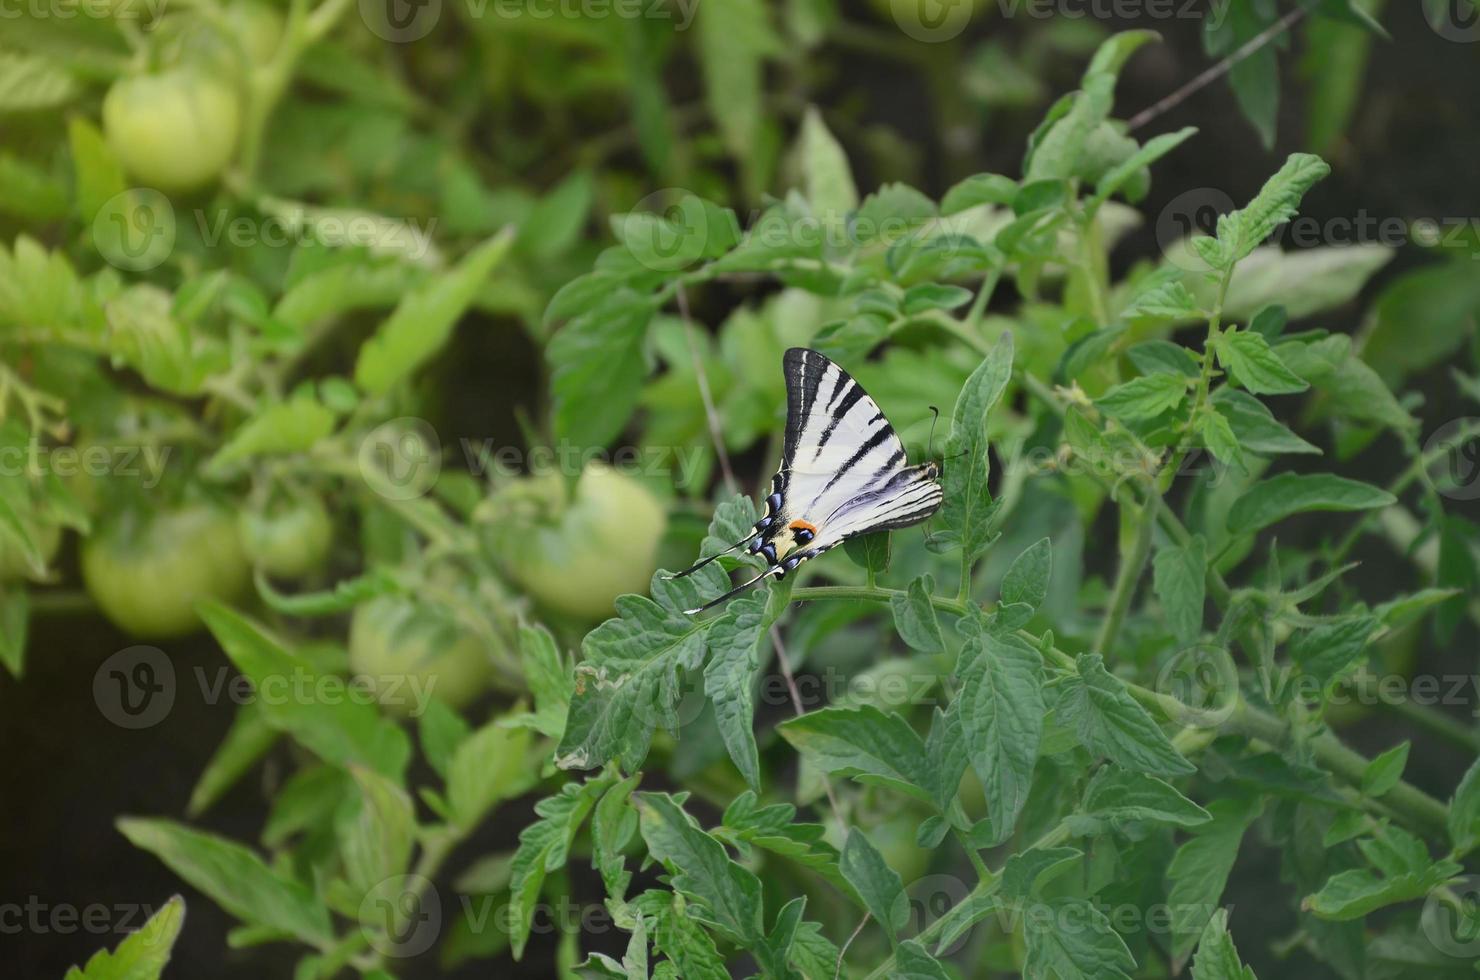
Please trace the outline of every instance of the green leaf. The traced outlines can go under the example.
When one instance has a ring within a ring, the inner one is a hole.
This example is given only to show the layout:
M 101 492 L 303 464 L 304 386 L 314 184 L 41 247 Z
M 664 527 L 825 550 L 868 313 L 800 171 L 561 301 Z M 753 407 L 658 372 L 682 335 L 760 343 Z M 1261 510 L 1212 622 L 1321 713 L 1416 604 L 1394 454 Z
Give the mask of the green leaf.
M 1206 546 L 1201 536 L 1195 536 L 1185 546 L 1165 545 L 1158 550 L 1154 559 L 1153 583 L 1155 592 L 1174 636 L 1183 644 L 1191 643 L 1202 632 L 1206 587 L 1207 563 Z
M 1231 537 L 1253 534 L 1294 514 L 1315 511 L 1347 512 L 1386 507 L 1395 502 L 1395 498 L 1388 492 L 1368 484 L 1328 474 L 1302 474 L 1284 473 L 1257 483 L 1236 500 L 1228 512 L 1227 529 Z
M 511 865 L 511 905 L 508 925 L 514 958 L 520 959 L 530 934 L 535 906 L 539 900 L 546 875 L 564 867 L 572 841 L 593 806 L 614 780 L 605 776 L 582 783 L 566 783 L 559 793 L 541 800 L 535 807 L 536 821 L 526 826 L 519 834 L 519 845 Z
M 1105 756 L 1125 768 L 1157 775 L 1173 776 L 1194 771 L 1194 767 L 1178 752 L 1149 714 L 1133 699 L 1123 683 L 1105 670 L 1099 654 L 1081 654 L 1077 659 L 1077 673 L 1055 681 L 1051 686 L 1058 696 L 1056 711 L 1060 722 L 1077 731 L 1081 743 L 1092 753 Z
M 881 854 L 859 829 L 850 828 L 841 854 L 840 867 L 842 875 L 858 894 L 867 910 L 885 930 L 892 943 L 896 942 L 898 930 L 904 927 L 909 917 L 909 906 L 899 874 L 890 868 Z
M 1331 876 L 1317 893 L 1307 896 L 1302 903 L 1302 908 L 1321 918 L 1334 921 L 1348 921 L 1361 918 L 1381 908 L 1425 897 L 1430 892 L 1464 870 L 1457 862 L 1443 860 L 1424 870 L 1381 876 L 1366 868 L 1349 869 Z
M 1042 604 L 1047 595 L 1052 567 L 1052 551 L 1050 538 L 1044 537 L 1028 547 L 1016 557 L 1004 576 L 1000 591 L 1000 601 L 1005 605 L 1022 603 L 1035 610 Z
M 981 782 L 986 798 L 990 845 L 996 845 L 1009 837 L 1030 793 L 1046 712 L 1043 691 L 1042 656 L 1019 637 L 983 633 L 969 638 L 963 646 L 958 670 L 961 686 L 958 696 L 960 722 L 970 763 Z
M 29 603 L 27 590 L 8 584 L 0 588 L 0 663 L 16 678 L 22 677 L 24 672 L 24 660 L 27 642 L 29 615 Z
M 927 654 L 941 653 L 945 650 L 941 630 L 931 598 L 935 584 L 932 576 L 925 574 L 913 580 L 904 594 L 891 596 L 890 602 L 896 628 L 900 636 L 911 648 Z
M 1162 340 L 1152 340 L 1133 345 L 1125 353 L 1140 373 L 1145 374 L 1164 372 L 1194 378 L 1198 376 L 1200 367 L 1196 359 L 1183 346 Z
M 600 872 L 609 897 L 615 901 L 621 901 L 632 876 L 625 868 L 625 851 L 637 828 L 637 813 L 630 805 L 630 796 L 642 777 L 634 775 L 614 785 L 603 794 L 593 813 L 591 833 L 594 865 Z
M 1192 950 L 1219 903 L 1245 831 L 1258 815 L 1260 808 L 1258 801 L 1231 798 L 1214 801 L 1206 809 L 1213 819 L 1194 830 L 1192 837 L 1178 848 L 1167 870 L 1169 884 L 1168 903 L 1172 911 L 1171 943 L 1174 962 L 1181 963 Z
M 1037 897 L 1039 888 L 1081 862 L 1084 856 L 1081 850 L 1071 847 L 1041 847 L 1035 846 L 1009 857 L 1004 865 L 1001 880 L 1002 895 L 1009 899 L 1021 901 Z
M 1223 385 L 1213 395 L 1211 401 L 1218 414 L 1226 421 L 1228 430 L 1239 449 L 1263 455 L 1289 454 L 1321 454 L 1319 448 L 1297 435 L 1277 419 L 1261 401 L 1243 391 Z
M 561 738 L 574 686 L 572 671 L 552 634 L 542 625 L 520 625 L 519 630 L 520 661 L 525 682 L 534 701 L 535 710 L 527 715 L 509 718 L 509 722 L 525 724 L 544 735 L 557 740 Z
M 766 6 L 758 0 L 736 0 L 707 6 L 697 11 L 698 45 L 710 112 L 730 153 L 745 162 L 754 170 L 758 164 L 761 131 L 765 116 L 763 100 L 763 59 L 780 52 L 783 48 L 770 25 Z
M 890 531 L 880 531 L 847 539 L 843 545 L 845 552 L 853 562 L 877 575 L 886 571 L 890 562 L 891 550 Z
M 54 109 L 71 101 L 80 92 L 71 75 L 45 58 L 16 52 L 0 51 L 0 112 L 26 112 Z
M 678 968 L 673 980 L 730 980 L 730 974 L 711 937 L 689 913 L 688 905 L 681 896 L 669 891 L 655 889 L 643 893 L 634 903 L 644 917 L 653 919 L 652 936 L 653 945 Z
M 1225 266 L 1237 262 L 1249 254 L 1271 234 L 1277 226 L 1294 216 L 1306 191 L 1330 172 L 1329 166 L 1318 157 L 1310 154 L 1298 153 L 1290 155 L 1279 171 L 1268 180 L 1255 197 L 1244 209 L 1221 216 L 1218 223 L 1218 241 L 1228 252 Z
M 424 755 L 435 772 L 445 781 L 456 749 L 471 735 L 471 726 L 455 711 L 439 699 L 433 698 L 427 703 L 427 709 L 418 718 L 418 735 Z
M 133 845 L 154 854 L 188 883 L 231 914 L 249 925 L 263 926 L 313 945 L 321 945 L 332 941 L 334 935 L 328 911 L 308 888 L 296 881 L 285 878 L 267 866 L 255 853 L 239 844 L 165 820 L 124 817 L 117 820 L 117 827 Z
M 1095 193 L 1086 204 L 1087 210 L 1095 211 L 1111 196 L 1133 181 L 1136 176 L 1156 161 L 1170 152 L 1197 132 L 1196 127 L 1185 127 L 1177 131 L 1158 135 L 1149 140 L 1134 153 L 1105 172 L 1096 185 Z
M 1135 961 L 1124 943 L 1099 908 L 1081 898 L 1057 898 L 1030 906 L 1023 914 L 1023 934 L 1026 947 L 1024 976 L 1056 977 L 1060 980 L 1130 980 L 1126 971 L 1135 967 Z
M 1361 784 L 1362 792 L 1374 798 L 1381 797 L 1395 787 L 1401 780 L 1409 754 L 1410 744 L 1407 740 L 1373 758 L 1364 769 Z
M 677 729 L 676 707 L 683 694 L 680 684 L 685 672 L 699 669 L 705 653 L 705 631 L 719 620 L 701 621 L 684 614 L 683 609 L 694 607 L 730 588 L 727 576 L 712 564 L 685 578 L 668 580 L 661 571 L 654 576 L 650 589 L 658 601 L 637 595 L 619 596 L 615 603 L 618 616 L 603 623 L 585 637 L 564 733 L 556 753 L 556 764 L 563 769 L 593 769 L 619 758 L 627 771 L 635 771 L 646 756 L 654 728 Z
M 705 695 L 713 702 L 716 723 L 731 759 L 749 787 L 760 791 L 760 772 L 758 750 L 753 730 L 754 682 L 759 665 L 759 647 L 770 624 L 767 612 L 769 596 L 765 593 L 753 593 L 732 601 L 718 620 L 710 627 L 706 641 L 710 659 L 704 674 Z
M 941 216 L 949 216 L 983 204 L 1010 206 L 1019 190 L 1017 183 L 1008 177 L 990 173 L 982 173 L 966 178 L 950 188 L 941 200 L 940 209 Z
M 1241 470 L 1244 468 L 1242 449 L 1227 418 L 1216 410 L 1202 412 L 1197 419 L 1197 432 L 1202 443 L 1219 460 Z
M 447 795 L 452 823 L 466 833 L 474 830 L 493 806 L 500 802 L 522 795 L 536 782 L 538 774 L 531 762 L 530 747 L 532 739 L 528 729 L 506 726 L 501 719 L 494 719 L 462 740 L 449 760 L 447 776 Z
M 1191 980 L 1257 980 L 1253 971 L 1242 964 L 1227 928 L 1228 909 L 1218 909 L 1210 918 L 1199 939 L 1191 971 Z
M 824 708 L 784 722 L 776 728 L 791 745 L 824 771 L 852 777 L 865 784 L 885 786 L 930 802 L 932 796 L 918 782 L 928 770 L 923 741 L 903 717 L 896 713 L 885 714 L 875 707 L 866 705 L 856 708 Z
M 809 105 L 803 118 L 800 136 L 800 151 L 804 193 L 815 215 L 829 227 L 841 227 L 848 214 L 858 206 L 859 198 L 844 150 L 827 127 L 817 107 Z
M 276 696 L 259 698 L 265 721 L 329 762 L 346 768 L 358 764 L 399 781 L 412 754 L 408 738 L 395 723 L 381 716 L 375 705 L 351 698 L 287 697 Z M 238 670 L 260 691 L 316 689 L 322 678 L 308 661 L 289 652 L 248 618 L 216 602 L 206 602 L 198 608 L 200 616 Z
M 1005 333 L 972 374 L 960 392 L 953 413 L 951 432 L 944 453 L 953 459 L 943 472 L 942 481 L 945 497 L 941 513 L 946 525 L 959 533 L 967 557 L 972 560 L 985 550 L 991 535 L 990 520 L 993 502 L 988 487 L 989 464 L 987 430 L 987 418 L 992 408 L 1000 398 L 1011 377 L 1014 344 L 1010 333 Z
M 1480 308 L 1480 277 L 1473 276 L 1470 262 L 1450 262 L 1422 266 L 1397 276 L 1378 294 L 1373 307 L 1374 321 L 1361 347 L 1361 358 L 1389 385 L 1398 386 L 1410 375 L 1443 361 L 1473 336 L 1476 310 Z
M 1280 394 L 1300 392 L 1310 386 L 1285 364 L 1260 333 L 1244 330 L 1225 334 L 1218 339 L 1216 346 L 1218 361 L 1242 387 L 1255 394 Z
M 655 307 L 652 299 L 623 286 L 610 290 L 598 304 L 564 325 L 553 337 L 545 353 L 550 366 L 554 424 L 557 436 L 583 446 L 603 446 L 622 431 L 637 405 L 647 371 L 641 351 Z
M 1156 373 L 1135 378 L 1112 388 L 1095 401 L 1096 406 L 1112 417 L 1129 422 L 1149 420 L 1178 407 L 1186 399 L 1187 385 L 1185 378 L 1169 373 Z
M 721 843 L 698 827 L 675 799 L 667 794 L 643 792 L 632 795 L 639 814 L 641 831 L 651 854 L 669 870 L 674 888 L 692 901 L 691 914 L 742 946 L 751 947 L 763 942 L 761 883 L 755 874 L 732 860 Z
M 63 980 L 159 980 L 168 962 L 185 918 L 185 901 L 177 894 L 150 917 L 142 927 L 126 936 L 112 952 L 103 950 L 94 954 L 83 968 L 71 967 Z
M 206 464 L 204 470 L 207 475 L 222 476 L 230 473 L 236 464 L 256 456 L 289 454 L 306 451 L 331 434 L 336 422 L 335 413 L 320 402 L 310 389 L 303 388 L 288 400 L 264 406 L 237 428 Z
M 1371 615 L 1360 614 L 1340 617 L 1330 622 L 1321 623 L 1292 637 L 1288 645 L 1289 658 L 1300 668 L 1301 672 L 1318 680 L 1323 687 L 1341 678 L 1359 663 L 1368 642 L 1378 627 L 1378 620 Z
M 1480 757 L 1471 765 L 1460 782 L 1450 802 L 1447 824 L 1450 840 L 1457 854 L 1465 854 L 1480 846 Z
M 368 894 L 385 880 L 405 873 L 409 866 L 417 829 L 413 802 L 403 788 L 375 773 L 358 767 L 352 772 L 359 791 L 359 813 L 339 842 L 346 876 L 350 885 L 360 894 Z
M 1161 318 L 1179 321 L 1202 319 L 1205 315 L 1197 300 L 1181 281 L 1163 282 L 1135 296 L 1121 313 L 1124 318 L 1142 317 Z
M 952 974 L 916 940 L 908 940 L 899 944 L 895 952 L 895 965 L 889 976 L 898 980 L 951 980 Z
M 494 270 L 508 253 L 513 240 L 513 229 L 506 229 L 472 251 L 451 269 L 405 295 L 392 313 L 361 348 L 355 365 L 354 380 L 361 389 L 372 394 L 384 394 L 427 362 L 445 345 L 457 323 Z
M 1081 808 L 1083 814 L 1117 824 L 1127 821 L 1150 821 L 1186 828 L 1195 827 L 1209 822 L 1212 818 L 1206 810 L 1184 796 L 1168 783 L 1154 777 L 1107 765 L 1097 772 L 1086 789 Z
M 739 795 L 725 810 L 723 820 L 726 839 L 761 848 L 786 857 L 790 862 L 812 869 L 840 886 L 843 882 L 837 869 L 838 851 L 823 838 L 827 828 L 820 824 L 795 822 L 796 808 L 789 804 L 773 804 L 761 807 L 754 792 L 747 790 Z
M 196 782 L 187 806 L 187 815 L 197 817 L 208 809 L 236 783 L 276 742 L 281 734 L 266 719 L 260 706 L 254 703 L 246 703 L 239 708 L 226 735 Z
M 542 197 L 518 228 L 516 247 L 538 259 L 554 258 L 569 250 L 579 238 L 590 212 L 594 194 L 593 174 L 587 170 L 577 170 L 569 175 Z
M 919 283 L 906 290 L 902 303 L 902 312 L 909 317 L 935 310 L 947 311 L 959 308 L 972 300 L 973 296 L 971 291 L 958 286 L 946 285 L 935 283 Z

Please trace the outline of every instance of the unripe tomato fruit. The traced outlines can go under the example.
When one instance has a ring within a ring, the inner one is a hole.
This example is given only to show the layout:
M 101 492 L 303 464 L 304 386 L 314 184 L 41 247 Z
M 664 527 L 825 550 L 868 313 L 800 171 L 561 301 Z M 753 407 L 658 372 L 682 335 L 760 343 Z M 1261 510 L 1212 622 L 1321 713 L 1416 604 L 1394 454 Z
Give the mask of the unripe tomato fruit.
M 269 5 L 251 0 L 240 0 L 225 9 L 224 16 L 234 29 L 234 35 L 247 59 L 254 65 L 260 65 L 269 61 L 276 51 L 282 37 L 284 25 L 282 15 Z
M 657 564 L 657 550 L 666 525 L 666 513 L 657 498 L 637 480 L 595 462 L 587 466 L 568 500 L 564 480 L 557 474 L 538 475 L 521 481 L 509 490 L 530 500 L 542 499 L 549 505 L 544 514 L 525 520 L 507 520 L 497 533 L 494 547 L 510 578 L 546 608 L 589 621 L 612 615 L 614 598 L 625 593 L 645 593 Z
M 247 556 L 252 564 L 272 576 L 285 579 L 301 579 L 322 569 L 327 558 L 332 538 L 332 524 L 325 506 L 317 496 L 303 494 L 284 501 L 270 503 L 265 509 L 244 509 L 239 516 L 239 530 Z
M 242 595 L 249 582 L 249 568 L 234 518 L 227 511 L 211 505 L 199 503 L 102 528 L 84 542 L 81 551 L 81 570 L 87 590 L 110 621 L 136 638 L 167 638 L 189 634 L 201 625 L 193 607 L 199 600 L 212 598 L 230 602 Z
M 464 706 L 485 689 L 492 674 L 491 652 L 481 639 L 445 619 L 420 607 L 414 599 L 404 596 L 381 596 L 357 606 L 352 617 L 349 636 L 349 656 L 352 672 L 369 680 L 383 706 L 392 713 L 408 716 L 424 705 L 418 702 L 419 693 L 431 694 L 455 709 Z
M 102 116 L 108 141 L 130 175 L 142 184 L 167 192 L 190 191 L 206 184 L 220 175 L 235 153 L 241 126 L 240 98 L 229 82 L 205 71 L 182 66 L 155 74 L 126 77 L 114 83 L 105 97 Z

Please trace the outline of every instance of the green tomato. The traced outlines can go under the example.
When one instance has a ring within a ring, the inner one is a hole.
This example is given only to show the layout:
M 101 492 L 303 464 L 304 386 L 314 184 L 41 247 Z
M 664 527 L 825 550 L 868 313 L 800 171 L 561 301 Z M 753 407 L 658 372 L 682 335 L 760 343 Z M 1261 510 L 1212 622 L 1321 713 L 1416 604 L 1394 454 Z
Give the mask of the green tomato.
M 9 530 L 0 529 L 0 582 L 34 578 L 34 572 L 23 555 L 20 547 Z M 57 552 L 61 538 L 61 528 L 52 524 L 33 524 L 28 527 L 31 537 L 38 547 L 43 563 L 49 567 Z
M 596 620 L 612 614 L 614 598 L 625 593 L 645 593 L 657 564 L 657 550 L 666 525 L 666 513 L 657 498 L 639 482 L 604 465 L 593 463 L 586 468 L 575 487 L 573 498 L 566 500 L 565 484 L 559 475 L 530 477 L 504 492 L 513 504 L 540 502 L 546 513 L 507 520 L 494 546 L 511 579 L 545 607 L 581 619 Z
M 205 504 L 193 504 L 138 520 L 131 520 L 104 527 L 84 542 L 81 552 L 82 576 L 89 593 L 110 621 L 136 638 L 165 638 L 186 635 L 201 626 L 194 605 L 203 599 L 235 600 L 243 594 L 250 582 L 249 567 L 233 517 L 223 509 Z
M 409 717 L 424 709 L 426 696 L 435 696 L 455 709 L 467 704 L 486 688 L 492 673 L 492 652 L 481 639 L 403 596 L 382 596 L 357 606 L 352 616 L 349 638 L 349 654 L 351 670 L 368 681 L 386 710 Z
M 282 38 L 284 25 L 282 15 L 269 5 L 251 0 L 241 0 L 225 8 L 224 16 L 233 29 L 233 33 L 243 52 L 253 65 L 262 65 L 269 61 L 275 53 Z
M 259 510 L 247 509 L 239 514 L 239 529 L 246 553 L 252 564 L 272 576 L 287 579 L 302 579 L 322 569 L 328 556 L 333 530 L 329 514 L 318 496 L 304 494 Z
M 208 72 L 182 67 L 151 75 L 132 76 L 115 82 L 103 102 L 103 121 L 108 141 L 130 175 L 143 184 L 167 192 L 191 191 L 210 182 L 220 175 L 235 153 L 241 126 L 241 101 L 230 83 Z

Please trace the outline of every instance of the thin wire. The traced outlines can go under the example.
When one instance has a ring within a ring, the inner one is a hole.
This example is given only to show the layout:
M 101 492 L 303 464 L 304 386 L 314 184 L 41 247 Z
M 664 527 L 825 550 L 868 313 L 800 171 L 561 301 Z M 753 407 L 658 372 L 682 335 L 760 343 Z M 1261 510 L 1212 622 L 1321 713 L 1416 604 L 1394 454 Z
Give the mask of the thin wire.
M 1220 61 L 1151 106 L 1132 117 L 1127 123 L 1127 129 L 1133 131 L 1179 105 L 1189 97 L 1226 74 L 1236 65 L 1255 53 L 1289 28 L 1306 14 L 1305 7 L 1296 7 Z

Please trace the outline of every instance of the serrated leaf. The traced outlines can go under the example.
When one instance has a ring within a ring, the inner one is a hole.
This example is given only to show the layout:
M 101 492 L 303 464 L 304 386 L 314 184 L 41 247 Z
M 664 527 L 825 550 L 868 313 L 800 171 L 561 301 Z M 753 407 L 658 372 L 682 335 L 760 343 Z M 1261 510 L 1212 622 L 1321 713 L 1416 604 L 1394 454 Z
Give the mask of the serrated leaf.
M 335 412 L 323 405 L 311 391 L 304 389 L 288 400 L 264 406 L 237 428 L 205 465 L 207 475 L 220 476 L 229 473 L 236 464 L 256 456 L 289 454 L 306 451 L 331 434 L 336 422 Z
M 1257 483 L 1236 500 L 1227 514 L 1227 531 L 1232 536 L 1253 534 L 1294 514 L 1315 511 L 1348 512 L 1384 507 L 1396 502 L 1391 494 L 1372 485 L 1324 473 L 1306 475 L 1283 473 Z
M 874 707 L 865 705 L 857 708 L 827 708 L 811 712 L 783 723 L 777 729 L 788 742 L 823 771 L 853 777 L 864 783 L 887 786 L 930 803 L 930 792 L 918 782 L 928 770 L 923 741 L 898 713 L 886 714 Z
M 704 673 L 705 694 L 713 704 L 717 726 L 731 759 L 749 786 L 757 791 L 761 788 L 758 751 L 753 730 L 753 684 L 759 664 L 759 647 L 769 625 L 767 612 L 769 596 L 764 593 L 753 593 L 731 602 L 721 617 L 710 627 L 706 640 L 710 659 Z
M 1452 845 L 1458 854 L 1468 853 L 1480 844 L 1480 757 L 1468 769 L 1456 789 L 1448 810 L 1447 827 Z
M 934 578 L 927 574 L 913 580 L 904 594 L 891 596 L 890 601 L 896 628 L 901 638 L 912 648 L 925 654 L 944 652 L 944 642 L 935 609 L 931 601 L 934 585 Z
M 840 228 L 848 213 L 858 206 L 858 195 L 844 150 L 827 127 L 816 107 L 809 106 L 803 118 L 800 137 L 800 152 L 804 191 L 814 213 L 829 227 L 836 223 Z
M 1156 373 L 1135 378 L 1112 388 L 1094 402 L 1097 407 L 1110 416 L 1129 422 L 1150 420 L 1181 405 L 1188 393 L 1185 378 L 1169 373 Z
M 986 633 L 969 638 L 963 647 L 958 671 L 961 687 L 958 695 L 960 721 L 970 763 L 985 791 L 990 844 L 1007 840 L 1028 797 L 1046 715 L 1041 655 L 1020 638 Z
M 1135 296 L 1122 312 L 1122 317 L 1149 317 L 1180 321 L 1202 319 L 1205 315 L 1194 296 L 1180 281 L 1164 282 Z
M 1255 197 L 1245 208 L 1223 216 L 1218 223 L 1218 238 L 1227 250 L 1227 262 L 1236 262 L 1249 254 L 1271 234 L 1277 226 L 1295 215 L 1306 191 L 1330 172 L 1329 165 L 1313 154 L 1297 153 L 1290 155 L 1279 171 L 1268 180 Z
M 1174 776 L 1194 771 L 1194 767 L 1179 753 L 1149 714 L 1131 696 L 1121 681 L 1106 671 L 1099 654 L 1081 654 L 1077 659 L 1077 673 L 1054 682 L 1052 688 L 1057 694 L 1057 715 L 1063 724 L 1076 730 L 1081 743 L 1092 753 L 1103 755 L 1125 768 L 1156 775 Z
M 1028 547 L 1016 557 L 1004 575 L 1000 591 L 1000 599 L 1003 604 L 1023 603 L 1036 611 L 1047 596 L 1052 566 L 1052 550 L 1050 538 L 1044 537 Z
M 655 308 L 652 299 L 622 286 L 609 292 L 600 303 L 565 324 L 553 337 L 545 352 L 550 368 L 554 423 L 557 435 L 583 446 L 604 445 L 621 432 L 637 405 L 646 371 L 641 349 Z
M 862 900 L 864 905 L 889 936 L 892 943 L 896 941 L 898 931 L 906 924 L 909 914 L 909 906 L 899 874 L 888 866 L 883 856 L 860 830 L 851 827 L 840 856 L 840 869 L 843 876 Z
M 82 968 L 71 967 L 63 980 L 158 980 L 169 960 L 185 918 L 185 901 L 177 894 L 150 916 L 142 927 L 126 936 L 113 951 L 102 950 L 94 954 Z
M 353 774 L 359 793 L 359 812 L 340 842 L 347 881 L 359 894 L 367 894 L 384 880 L 404 873 L 408 869 L 417 828 L 413 802 L 404 789 L 384 777 L 363 768 L 355 768 Z
M 1154 560 L 1153 587 L 1174 636 L 1184 644 L 1192 642 L 1202 631 L 1206 586 L 1207 562 L 1206 547 L 1202 537 L 1193 537 L 1186 546 L 1166 545 L 1157 550 Z
M 1219 909 L 1210 918 L 1199 939 L 1191 971 L 1192 980 L 1257 980 L 1254 972 L 1240 961 L 1227 927 L 1228 909 Z
M 1017 183 L 1010 178 L 993 173 L 982 173 L 967 178 L 952 186 L 941 200 L 940 211 L 943 216 L 949 216 L 983 204 L 1010 206 L 1019 190 Z
M 733 941 L 747 947 L 763 942 L 761 883 L 755 874 L 732 860 L 721 843 L 699 828 L 676 800 L 667 794 L 643 792 L 632 795 L 639 814 L 641 832 L 651 854 L 669 870 L 674 888 L 693 902 L 692 911 Z
M 1207 823 L 1213 818 L 1206 810 L 1184 796 L 1168 783 L 1154 777 L 1107 765 L 1096 773 L 1086 789 L 1080 808 L 1084 814 L 1117 824 L 1124 821 L 1149 821 L 1187 828 Z
M 1363 772 L 1361 783 L 1363 793 L 1375 798 L 1383 796 L 1400 782 L 1408 759 L 1410 744 L 1407 740 L 1371 759 Z
M 1231 435 L 1239 449 L 1263 455 L 1286 454 L 1320 454 L 1319 448 L 1296 434 L 1274 416 L 1262 402 L 1247 393 L 1228 386 L 1222 386 L 1214 394 L 1211 401 L 1216 412 L 1225 419 Z
M 682 612 L 729 589 L 729 579 L 712 564 L 683 579 L 668 580 L 663 572 L 655 574 L 650 590 L 659 601 L 636 595 L 619 596 L 615 603 L 618 616 L 603 623 L 585 637 L 563 736 L 556 753 L 556 764 L 565 769 L 593 769 L 619 758 L 628 771 L 636 771 L 646 756 L 654 728 L 676 729 L 679 721 L 674 709 L 683 695 L 680 683 L 685 673 L 699 669 L 705 653 L 705 632 L 718 620 L 700 621 Z
M 962 387 L 953 412 L 952 425 L 945 452 L 950 461 L 943 469 L 942 482 L 945 495 L 941 515 L 946 525 L 960 533 L 963 548 L 969 558 L 976 558 L 987 546 L 991 530 L 992 500 L 988 487 L 989 465 L 987 431 L 987 415 L 1002 395 L 1011 377 L 1013 357 L 1012 334 L 1005 333 Z
M 1219 337 L 1216 348 L 1219 363 L 1230 372 L 1234 380 L 1244 388 L 1255 394 L 1283 394 L 1304 391 L 1309 385 L 1284 363 L 1262 335 L 1248 330 L 1232 332 Z
M 540 801 L 535 807 L 536 821 L 527 825 L 519 834 L 519 845 L 511 864 L 511 905 L 508 925 L 514 958 L 520 960 L 529 937 L 535 906 L 539 900 L 546 875 L 564 867 L 572 841 L 593 806 L 614 780 L 604 776 L 582 783 L 568 783 L 556 794 Z
M 1099 908 L 1081 898 L 1058 898 L 1035 904 L 1026 910 L 1023 917 L 1023 934 L 1027 951 L 1023 969 L 1027 976 L 1057 977 L 1061 980 L 1131 980 L 1125 971 L 1135 968 L 1135 961 L 1124 943 Z
M 1245 831 L 1259 813 L 1258 801 L 1229 798 L 1212 802 L 1206 809 L 1213 819 L 1194 830 L 1191 838 L 1179 847 L 1167 870 L 1169 884 L 1168 903 L 1172 910 L 1171 943 L 1174 962 L 1183 962 L 1198 940 L 1205 926 L 1217 908 Z
M 270 869 L 255 853 L 240 844 L 166 820 L 124 817 L 117 821 L 118 830 L 134 845 L 155 855 L 190 885 L 207 895 L 219 906 L 245 923 L 264 926 L 316 946 L 333 940 L 333 930 L 327 908 L 307 887 Z

